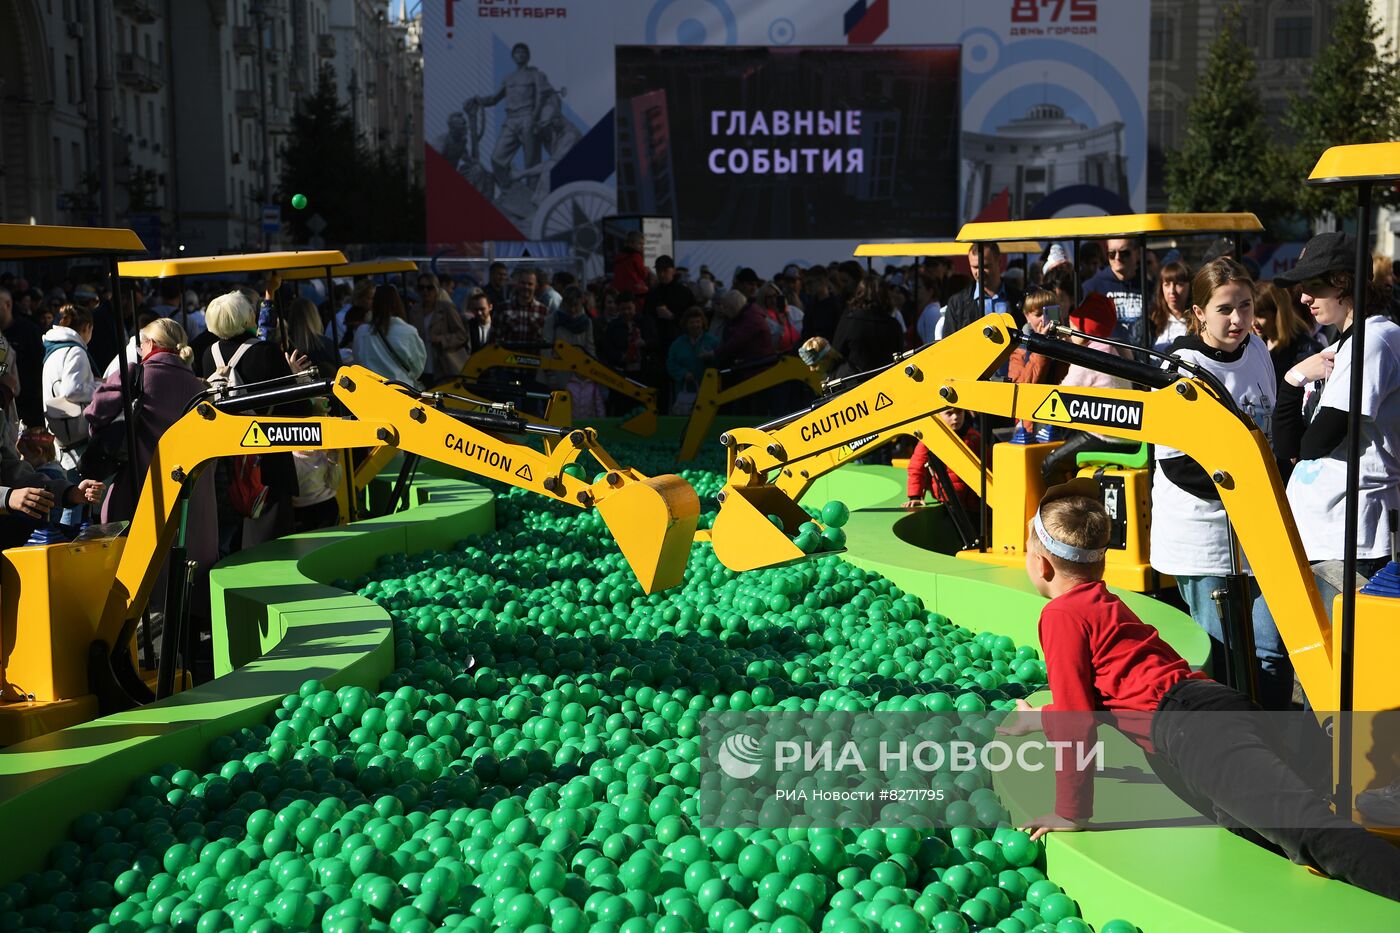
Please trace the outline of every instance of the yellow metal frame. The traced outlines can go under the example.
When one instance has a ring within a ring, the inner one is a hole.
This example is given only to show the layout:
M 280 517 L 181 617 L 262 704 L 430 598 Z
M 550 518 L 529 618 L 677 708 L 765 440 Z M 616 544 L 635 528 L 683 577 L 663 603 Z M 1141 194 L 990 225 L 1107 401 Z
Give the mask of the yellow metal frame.
M 101 256 L 129 255 L 146 252 L 146 247 L 131 229 L 17 224 L 0 224 L 0 259 L 11 260 L 52 257 Z
M 697 394 L 697 398 L 688 420 L 677 459 L 681 462 L 688 462 L 694 459 L 711 428 L 722 406 L 787 382 L 803 382 L 817 395 L 821 393 L 823 381 L 821 374 L 813 371 L 798 357 L 789 355 L 781 357 L 770 366 L 726 389 L 721 388 L 722 377 L 719 369 L 705 369 Z
M 969 241 L 946 241 L 907 243 L 881 243 L 859 244 L 853 255 L 860 258 L 885 258 L 954 257 L 965 256 L 976 243 Z M 1008 241 L 997 244 L 1002 255 L 1041 254 L 1044 245 L 1035 241 Z
M 1218 492 L 1270 608 L 1303 687 L 1317 709 L 1332 709 L 1338 693 L 1332 663 L 1332 632 L 1299 537 L 1268 440 L 1259 430 L 1245 423 L 1200 380 L 1181 378 L 1165 390 L 1074 389 L 1076 395 L 1143 406 L 1140 427 L 1089 426 L 1099 434 L 1168 445 L 1195 459 L 1211 475 L 1221 475 Z M 1018 385 L 984 380 L 1000 366 L 1015 344 L 1016 321 L 1008 314 L 986 316 L 980 328 L 967 328 L 920 352 L 782 427 L 785 436 L 809 437 L 808 446 L 797 453 L 810 457 L 893 426 L 904 425 L 949 406 L 1019 420 L 1034 420 L 1034 414 L 1060 387 L 1051 385 Z M 770 432 L 738 428 L 726 434 L 730 470 L 711 537 L 718 559 L 733 570 L 748 570 L 803 558 L 801 551 L 765 518 L 766 514 L 803 522 L 806 514 L 767 478 L 788 466 L 793 454 Z
M 227 273 L 316 269 L 323 275 L 325 267 L 344 266 L 348 261 L 342 252 L 335 250 L 319 251 L 295 251 L 184 258 L 158 259 L 121 262 L 117 270 L 122 278 L 167 278 L 194 275 L 207 275 Z
M 642 411 L 622 422 L 620 427 L 639 436 L 650 436 L 657 430 L 658 394 L 656 389 L 630 379 L 573 345 L 563 341 L 557 341 L 552 350 L 553 356 L 509 349 L 498 344 L 490 344 L 470 356 L 459 375 L 465 378 L 478 381 L 490 369 L 507 368 L 541 371 L 568 372 L 632 399 L 642 405 Z
M 980 242 L 1038 238 L 1046 240 L 1069 239 L 1104 239 L 1153 235 L 1171 235 L 1260 232 L 1264 228 L 1254 213 L 1155 213 L 971 223 L 965 224 L 958 233 L 959 241 Z
M 322 278 L 328 273 L 333 277 L 338 278 L 418 272 L 417 263 L 406 259 L 379 259 L 359 262 L 351 262 L 338 266 L 322 266 L 288 270 L 283 273 L 283 280 L 300 281 Z

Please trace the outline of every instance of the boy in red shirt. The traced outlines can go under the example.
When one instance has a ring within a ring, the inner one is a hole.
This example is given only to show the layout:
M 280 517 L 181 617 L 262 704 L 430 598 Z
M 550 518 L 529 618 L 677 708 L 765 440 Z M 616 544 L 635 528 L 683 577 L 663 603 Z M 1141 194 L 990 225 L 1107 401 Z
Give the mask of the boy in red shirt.
M 1112 712 L 1120 730 L 1149 753 L 1149 760 L 1162 781 L 1207 816 L 1251 838 L 1260 837 L 1294 861 L 1383 896 L 1400 900 L 1400 850 L 1333 811 L 1320 795 L 1283 760 L 1258 708 L 1247 697 L 1194 671 L 1157 633 L 1108 590 L 1102 582 L 1104 554 L 1111 526 L 1094 481 L 1081 479 L 1048 490 L 1031 525 L 1026 546 L 1026 571 L 1037 591 L 1050 600 L 1041 612 L 1039 630 L 1053 702 L 1039 710 L 1018 699 L 1016 719 L 998 731 L 1014 736 L 1044 729 L 1049 739 L 1091 745 L 1096 727 L 1093 713 Z M 1058 770 L 1055 812 L 1033 819 L 1025 826 L 1036 840 L 1049 832 L 1083 830 L 1092 812 L 1092 771 Z
M 931 454 L 924 442 L 918 441 L 907 466 L 907 499 L 904 508 L 913 509 L 922 506 L 926 495 L 931 493 L 937 501 L 947 504 L 955 494 L 966 509 L 976 508 L 978 499 L 977 492 L 951 470 L 947 471 L 952 490 L 945 490 L 937 475 L 931 467 Z M 974 451 L 980 449 L 980 433 L 971 426 L 971 421 L 962 409 L 948 408 L 939 412 L 938 417 Z

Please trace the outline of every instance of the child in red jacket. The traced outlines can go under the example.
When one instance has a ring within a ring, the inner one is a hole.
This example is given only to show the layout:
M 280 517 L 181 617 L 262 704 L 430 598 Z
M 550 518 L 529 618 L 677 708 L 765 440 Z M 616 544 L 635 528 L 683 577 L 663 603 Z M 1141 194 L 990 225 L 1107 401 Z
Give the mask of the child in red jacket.
M 931 465 L 935 462 L 924 443 L 920 441 L 916 446 L 908 464 L 907 500 L 903 508 L 912 509 L 922 506 L 926 495 L 931 492 L 935 500 L 947 504 L 955 494 L 966 509 L 976 508 L 978 493 L 951 470 L 947 471 L 952 490 L 946 490 Z M 960 409 L 947 408 L 937 414 L 974 452 L 980 448 L 980 434 L 972 425 L 971 419 Z
M 1093 713 L 1112 712 L 1121 731 L 1145 750 L 1161 780 L 1207 816 L 1237 830 L 1250 830 L 1297 862 L 1385 897 L 1400 899 L 1400 850 L 1333 811 L 1318 793 L 1284 761 L 1261 709 L 1243 695 L 1196 672 L 1156 633 L 1105 587 L 1102 577 L 1111 524 L 1093 480 L 1081 479 L 1048 490 L 1030 527 L 1026 547 L 1026 571 L 1037 591 L 1050 600 L 1042 610 L 1039 631 L 1053 703 L 1038 710 L 1018 699 L 1017 716 L 998 729 L 1005 736 L 1044 730 L 1048 739 L 1091 747 L 1097 726 Z M 1073 768 L 1077 754 L 1065 754 L 1066 766 L 1057 771 L 1055 812 L 1033 819 L 1025 827 L 1035 840 L 1049 832 L 1085 829 L 1093 808 L 1092 772 Z

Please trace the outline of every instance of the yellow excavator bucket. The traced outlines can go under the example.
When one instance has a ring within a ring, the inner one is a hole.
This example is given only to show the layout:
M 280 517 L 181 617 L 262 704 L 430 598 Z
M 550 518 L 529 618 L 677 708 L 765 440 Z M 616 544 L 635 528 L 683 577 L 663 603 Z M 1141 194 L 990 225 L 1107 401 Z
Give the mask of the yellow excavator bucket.
M 658 422 L 657 412 L 653 409 L 644 407 L 634 415 L 621 423 L 621 428 L 633 434 L 644 437 L 654 435 Z
M 768 484 L 752 487 L 727 487 L 722 491 L 723 498 L 710 535 L 716 556 L 725 567 L 735 571 L 745 571 L 776 566 L 809 557 L 790 540 L 802 523 L 812 521 L 811 517 L 781 489 Z M 781 530 L 769 519 L 768 515 L 775 515 L 784 523 Z
M 682 581 L 699 516 L 699 499 L 693 488 L 679 476 L 666 474 L 629 483 L 597 501 L 597 508 L 643 589 L 648 594 L 677 585 Z

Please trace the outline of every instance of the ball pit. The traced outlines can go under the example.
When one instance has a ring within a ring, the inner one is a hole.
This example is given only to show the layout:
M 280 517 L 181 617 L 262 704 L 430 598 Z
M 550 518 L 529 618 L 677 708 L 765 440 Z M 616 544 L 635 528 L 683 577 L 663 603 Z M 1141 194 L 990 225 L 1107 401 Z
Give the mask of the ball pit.
M 684 587 L 644 596 L 597 518 L 509 489 L 497 500 L 498 531 L 446 551 L 392 558 L 359 580 L 342 582 L 391 612 L 398 668 L 373 691 L 349 685 L 333 692 L 310 680 L 263 725 L 214 740 L 204 770 L 168 766 L 134 783 L 120 809 L 80 816 L 43 871 L 0 887 L 0 929 L 324 931 L 465 929 L 671 931 L 707 929 L 771 931 L 1088 930 L 1071 896 L 1045 877 L 1042 847 L 1017 830 L 716 830 L 696 828 L 697 715 L 710 709 L 865 709 L 924 695 L 960 709 L 1002 708 L 1045 682 L 1036 652 L 989 634 L 972 636 L 883 579 L 832 557 L 740 576 L 721 568 L 706 545 L 694 549 Z M 683 471 L 700 495 L 707 528 L 723 478 L 713 471 Z M 817 514 L 828 534 L 846 525 L 845 506 L 830 502 Z M 647 472 L 665 471 L 636 451 L 618 455 Z M 1101 930 L 1135 931 L 1127 921 L 1112 921 Z

